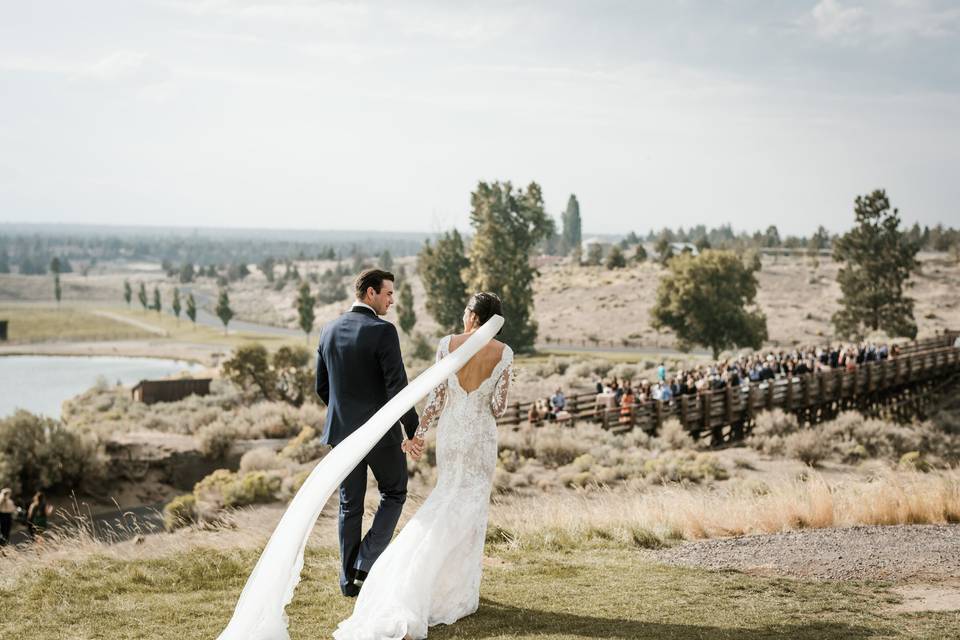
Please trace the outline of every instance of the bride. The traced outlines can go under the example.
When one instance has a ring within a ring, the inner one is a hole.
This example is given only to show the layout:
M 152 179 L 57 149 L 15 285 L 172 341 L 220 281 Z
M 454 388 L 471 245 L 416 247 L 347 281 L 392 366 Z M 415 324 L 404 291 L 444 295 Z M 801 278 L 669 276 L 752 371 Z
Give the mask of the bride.
M 460 370 L 431 392 L 416 435 L 421 439 L 429 428 L 437 429 L 436 453 L 438 476 L 436 487 L 406 526 L 378 559 L 366 577 L 351 617 L 340 623 L 333 636 L 337 640 L 391 640 L 427 638 L 428 625 L 448 624 L 477 611 L 490 492 L 497 459 L 496 418 L 502 415 L 506 407 L 513 355 L 509 346 L 493 339 Z M 437 353 L 438 361 L 458 348 L 491 317 L 501 314 L 501 300 L 492 293 L 480 292 L 471 297 L 463 315 L 464 333 L 441 339 Z

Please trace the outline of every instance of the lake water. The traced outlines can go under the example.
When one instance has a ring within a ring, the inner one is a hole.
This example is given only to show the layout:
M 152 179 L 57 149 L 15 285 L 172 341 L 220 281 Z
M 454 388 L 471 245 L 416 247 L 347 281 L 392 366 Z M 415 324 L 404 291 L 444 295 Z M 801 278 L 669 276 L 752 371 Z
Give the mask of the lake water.
M 0 356 L 0 417 L 6 417 L 19 408 L 56 418 L 60 416 L 62 402 L 96 385 L 101 376 L 111 385 L 119 381 L 125 385 L 132 385 L 143 379 L 163 378 L 184 371 L 197 371 L 203 367 L 184 361 L 167 359 L 96 356 Z

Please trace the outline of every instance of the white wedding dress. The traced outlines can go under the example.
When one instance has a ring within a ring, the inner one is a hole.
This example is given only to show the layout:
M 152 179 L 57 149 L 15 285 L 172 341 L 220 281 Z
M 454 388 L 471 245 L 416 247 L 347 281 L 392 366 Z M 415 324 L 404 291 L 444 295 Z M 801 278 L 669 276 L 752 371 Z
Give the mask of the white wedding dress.
M 448 624 L 477 611 L 490 492 L 498 455 L 496 420 L 506 409 L 513 354 L 509 346 L 505 346 L 500 360 L 488 378 L 476 389 L 468 392 L 461 387 L 457 374 L 453 373 L 431 393 L 421 420 L 421 429 L 436 427 L 437 484 L 422 506 L 375 563 L 365 581 L 351 617 L 341 623 L 333 635 L 336 640 L 399 640 L 408 635 L 417 639 L 426 638 L 428 627 L 440 623 Z M 437 354 L 437 361 L 448 355 L 451 335 L 441 339 Z

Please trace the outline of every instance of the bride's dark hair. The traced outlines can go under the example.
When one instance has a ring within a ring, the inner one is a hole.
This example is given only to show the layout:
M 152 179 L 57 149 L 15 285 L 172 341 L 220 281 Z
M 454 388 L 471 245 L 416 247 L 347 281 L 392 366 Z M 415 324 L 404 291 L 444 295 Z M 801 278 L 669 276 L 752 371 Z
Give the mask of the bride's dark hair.
M 495 294 L 490 292 L 478 292 L 471 297 L 466 307 L 478 316 L 480 327 L 494 315 L 503 315 L 501 299 Z

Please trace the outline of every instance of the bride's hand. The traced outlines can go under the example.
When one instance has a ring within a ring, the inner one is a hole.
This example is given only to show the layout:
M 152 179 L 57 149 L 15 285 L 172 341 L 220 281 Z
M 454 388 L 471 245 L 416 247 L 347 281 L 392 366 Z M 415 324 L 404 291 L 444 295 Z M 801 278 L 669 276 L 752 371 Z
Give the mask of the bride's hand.
M 402 444 L 402 450 L 409 455 L 415 461 L 420 459 L 423 453 L 425 443 L 423 439 L 415 436 L 414 438 L 406 440 Z

